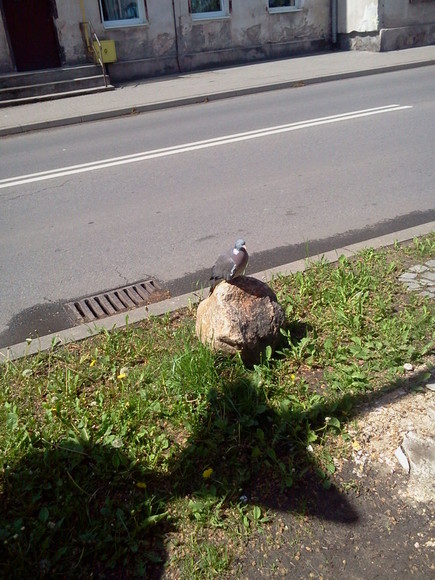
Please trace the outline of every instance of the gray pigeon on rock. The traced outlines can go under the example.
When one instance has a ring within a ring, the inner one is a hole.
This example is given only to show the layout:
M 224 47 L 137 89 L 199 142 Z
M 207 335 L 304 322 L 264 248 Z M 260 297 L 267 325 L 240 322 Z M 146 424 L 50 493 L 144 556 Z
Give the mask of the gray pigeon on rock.
M 247 266 L 249 257 L 246 248 L 244 239 L 238 239 L 233 248 L 224 254 L 220 255 L 212 269 L 210 280 L 210 294 L 212 293 L 216 285 L 223 280 L 229 282 L 245 272 Z

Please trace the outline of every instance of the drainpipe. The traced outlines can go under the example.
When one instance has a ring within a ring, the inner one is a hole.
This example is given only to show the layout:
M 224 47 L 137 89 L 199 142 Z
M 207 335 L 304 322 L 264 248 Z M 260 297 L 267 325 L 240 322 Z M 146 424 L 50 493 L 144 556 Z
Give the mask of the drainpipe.
M 87 26 L 86 15 L 83 0 L 80 0 L 80 6 L 82 15 L 82 19 L 84 30 L 86 44 L 88 51 L 90 47 L 90 41 L 89 39 Z
M 332 30 L 332 42 L 335 47 L 337 43 L 337 0 L 332 0 L 331 10 Z
M 175 39 L 176 59 L 178 71 L 179 73 L 181 72 L 181 68 L 179 58 L 179 50 L 178 41 L 177 24 L 175 6 L 175 0 L 172 0 L 172 9 L 173 13 L 174 29 Z

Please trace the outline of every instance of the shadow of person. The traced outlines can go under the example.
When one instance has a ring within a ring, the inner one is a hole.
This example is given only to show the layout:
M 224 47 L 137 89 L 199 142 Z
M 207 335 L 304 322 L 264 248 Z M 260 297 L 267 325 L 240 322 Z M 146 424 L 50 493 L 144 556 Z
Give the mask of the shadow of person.
M 344 423 L 359 413 L 362 405 L 377 397 L 377 404 L 390 404 L 393 398 L 384 396 L 404 384 L 401 380 L 388 384 L 376 394 L 368 393 L 341 396 L 332 401 L 320 400 L 318 404 L 301 410 L 290 401 L 277 407 L 268 402 L 268 385 L 246 378 L 228 382 L 222 389 L 209 389 L 207 410 L 198 417 L 190 437 L 181 451 L 171 458 L 164 473 L 151 470 L 131 460 L 116 437 L 109 446 L 99 445 L 73 432 L 66 438 L 51 442 L 36 437 L 26 444 L 29 450 L 16 461 L 2 466 L 3 474 L 0 494 L 0 577 L 24 578 L 31 572 L 42 577 L 66 576 L 80 577 L 84 573 L 92 573 L 95 577 L 120 578 L 139 576 L 155 579 L 162 576 L 167 556 L 164 539 L 178 525 L 168 515 L 168 503 L 177 498 L 211 496 L 225 503 L 260 506 L 272 510 L 303 515 L 350 526 L 358 523 L 359 515 L 346 496 L 327 479 L 308 448 L 309 434 L 325 425 L 326 416 L 334 416 Z M 423 372 L 412 380 L 417 384 L 425 378 Z
M 311 427 L 310 421 L 315 418 L 304 413 L 272 408 L 268 403 L 264 390 L 257 388 L 248 380 L 239 380 L 234 383 L 229 383 L 221 392 L 211 389 L 208 395 L 208 413 L 202 418 L 183 451 L 172 460 L 169 470 L 174 492 L 179 496 L 212 494 L 234 502 L 244 501 L 270 509 L 291 511 L 348 524 L 358 522 L 358 515 L 347 499 L 327 478 L 317 465 L 312 454 L 307 449 L 307 440 Z M 325 409 L 315 408 L 316 421 L 321 413 L 326 417 L 331 408 L 325 403 Z
M 4 578 L 26 578 L 30 573 L 39 577 L 77 577 L 91 573 L 96 577 L 113 578 L 139 577 L 160 578 L 166 557 L 162 539 L 172 528 L 166 517 L 164 497 L 151 495 L 145 485 L 149 474 L 135 465 L 133 469 L 130 460 L 121 448 L 97 445 L 75 436 L 55 443 L 38 440 L 17 464 L 5 466 L 0 508 L 0 576 Z

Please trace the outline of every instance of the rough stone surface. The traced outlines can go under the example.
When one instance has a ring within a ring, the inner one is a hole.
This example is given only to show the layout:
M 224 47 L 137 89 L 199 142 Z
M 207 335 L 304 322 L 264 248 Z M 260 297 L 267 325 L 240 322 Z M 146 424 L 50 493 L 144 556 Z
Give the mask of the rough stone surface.
M 413 280 L 417 278 L 417 273 L 407 272 L 406 272 L 400 276 L 399 279 L 402 281 Z
M 435 282 L 435 272 L 428 272 L 423 274 L 423 279 L 427 280 L 430 283 Z
M 403 440 L 402 446 L 410 464 L 411 484 L 413 488 L 413 495 L 420 501 L 433 501 L 435 497 L 435 437 L 427 436 L 423 437 L 414 431 L 409 431 L 405 436 Z
M 435 298 L 435 260 L 429 260 L 422 264 L 417 264 L 412 266 L 405 272 L 399 276 L 399 280 L 404 283 L 409 291 L 419 291 L 421 295 L 431 299 Z
M 402 499 L 424 504 L 435 503 L 435 403 L 434 394 L 430 389 L 413 390 L 413 380 L 428 372 L 425 367 L 417 367 L 408 376 L 409 386 L 388 392 L 375 402 L 366 405 L 357 419 L 355 434 L 358 438 L 358 449 L 355 459 L 361 465 L 356 476 L 364 478 L 367 466 L 383 464 L 392 475 L 399 471 L 407 474 L 403 484 L 396 489 Z M 424 385 L 432 384 L 435 373 L 433 369 L 429 377 L 424 381 Z M 405 458 L 410 466 L 405 468 Z M 432 359 L 429 366 L 434 365 Z
M 409 272 L 422 273 L 426 272 L 428 269 L 428 267 L 423 265 L 418 264 L 414 266 L 413 265 L 410 269 L 409 267 Z
M 203 343 L 208 344 L 215 350 L 227 354 L 240 354 L 244 363 L 249 365 L 257 363 L 267 346 L 275 347 L 280 335 L 279 331 L 285 321 L 285 314 L 274 293 L 265 283 L 250 277 L 240 276 L 230 283 L 222 282 L 215 288 L 214 292 L 199 304 L 197 313 L 196 328 L 197 335 Z
M 395 456 L 400 464 L 408 475 L 410 471 L 410 467 L 409 462 L 406 456 L 401 447 L 398 447 L 395 452 Z

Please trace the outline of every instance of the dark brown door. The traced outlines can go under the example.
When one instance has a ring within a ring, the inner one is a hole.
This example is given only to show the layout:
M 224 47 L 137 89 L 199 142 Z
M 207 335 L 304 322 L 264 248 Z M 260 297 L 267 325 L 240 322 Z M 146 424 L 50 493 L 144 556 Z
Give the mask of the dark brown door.
M 18 71 L 24 71 L 51 68 L 60 66 L 59 50 L 54 26 L 52 10 L 52 0 L 3 0 L 4 14 L 16 65 Z

